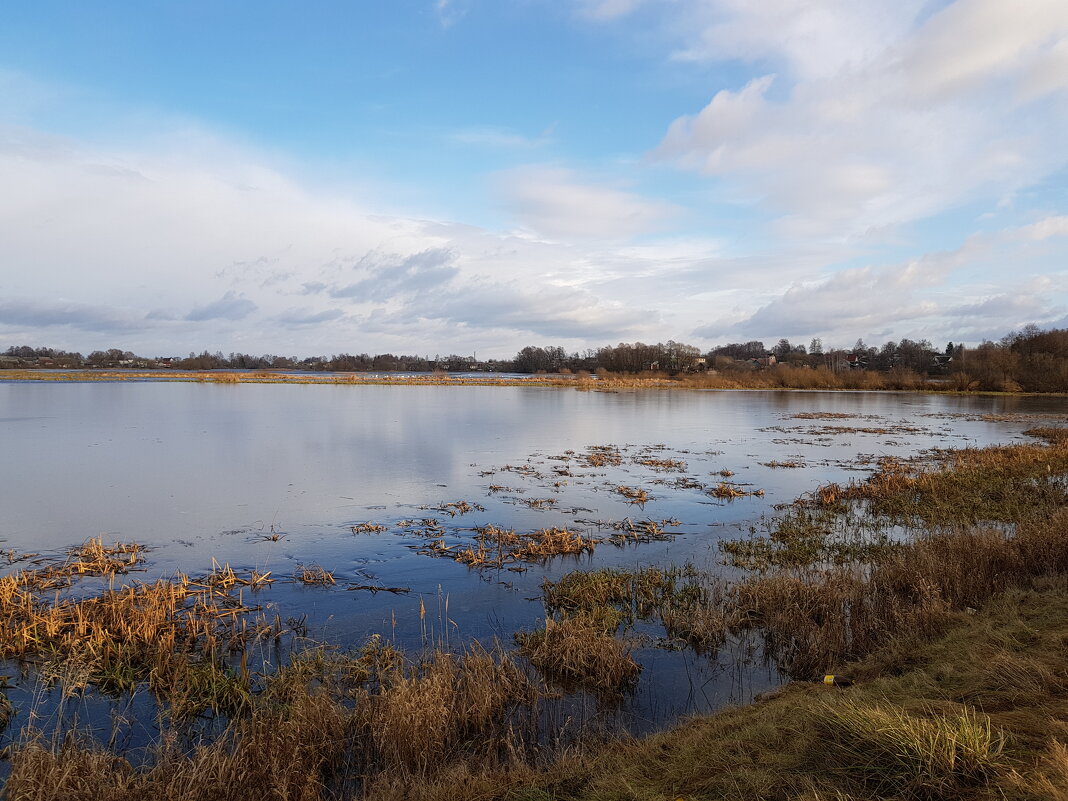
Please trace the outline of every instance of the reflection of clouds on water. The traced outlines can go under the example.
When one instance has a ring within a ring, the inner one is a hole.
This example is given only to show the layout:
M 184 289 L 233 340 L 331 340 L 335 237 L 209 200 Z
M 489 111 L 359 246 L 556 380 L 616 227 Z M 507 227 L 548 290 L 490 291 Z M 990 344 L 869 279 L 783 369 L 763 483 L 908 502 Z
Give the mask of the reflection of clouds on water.
M 513 630 L 534 625 L 541 614 L 540 581 L 580 569 L 690 562 L 719 570 L 717 544 L 821 483 L 861 476 L 885 456 L 907 457 L 934 448 L 1009 441 L 1041 417 L 1060 412 L 1059 404 L 1043 398 L 979 398 L 863 393 L 652 391 L 604 393 L 529 387 L 306 386 L 94 383 L 65 385 L 0 384 L 5 438 L 0 460 L 5 481 L 5 513 L 0 522 L 5 548 L 55 550 L 97 535 L 149 544 L 149 576 L 206 570 L 212 558 L 237 568 L 292 574 L 296 563 L 318 563 L 333 571 L 339 585 L 372 583 L 413 589 L 407 597 L 276 584 L 257 596 L 284 615 L 307 615 L 313 637 L 353 644 L 378 631 L 418 644 L 421 598 L 454 636 L 510 639 Z M 646 667 L 637 696 L 624 715 L 636 729 L 687 712 L 744 700 L 774 680 L 741 656 L 723 652 L 716 663 L 645 644 L 638 652 Z M 519 564 L 525 571 L 474 571 L 450 559 L 418 555 L 431 540 L 442 539 L 446 548 L 471 543 L 475 527 L 490 524 L 523 533 L 554 526 L 577 529 L 601 540 L 591 554 Z M 655 521 L 672 536 L 635 543 L 611 527 L 624 521 Z M 616 488 L 644 489 L 650 498 L 636 507 Z M 432 518 L 438 523 L 401 529 L 400 520 Z M 355 534 L 351 526 L 371 522 L 385 529 Z

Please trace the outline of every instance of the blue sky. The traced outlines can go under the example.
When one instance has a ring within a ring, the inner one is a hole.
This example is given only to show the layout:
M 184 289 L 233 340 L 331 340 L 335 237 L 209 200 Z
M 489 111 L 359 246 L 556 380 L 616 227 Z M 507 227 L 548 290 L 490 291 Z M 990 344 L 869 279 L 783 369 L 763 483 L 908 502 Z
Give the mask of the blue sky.
M 9 2 L 0 17 L 0 342 L 83 349 L 117 346 L 149 354 L 221 349 L 305 355 L 346 351 L 453 352 L 507 357 L 526 344 L 560 344 L 573 350 L 621 341 L 674 339 L 702 346 L 749 339 L 872 343 L 905 337 L 974 342 L 1029 324 L 1068 326 L 1068 150 L 1068 6 L 1059 0 L 930 2 L 854 0 L 399 0 L 395 2 L 45 2 Z

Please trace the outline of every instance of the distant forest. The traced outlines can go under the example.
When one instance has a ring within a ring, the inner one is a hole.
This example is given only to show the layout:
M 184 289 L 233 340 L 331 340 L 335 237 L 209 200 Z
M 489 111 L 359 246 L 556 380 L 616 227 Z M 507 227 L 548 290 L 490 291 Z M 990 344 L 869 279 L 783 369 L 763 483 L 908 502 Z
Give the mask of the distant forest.
M 876 348 L 858 340 L 850 349 L 825 347 L 818 337 L 805 346 L 782 339 L 769 348 L 761 341 L 726 344 L 704 352 L 694 346 L 672 341 L 657 344 L 627 343 L 570 353 L 557 346 L 526 346 L 513 359 L 480 361 L 472 356 L 455 355 L 428 357 L 387 354 L 347 354 L 297 359 L 288 356 L 210 353 L 190 354 L 186 357 L 146 357 L 116 348 L 87 354 L 26 346 L 11 346 L 0 357 L 0 369 L 69 368 L 220 370 L 297 370 L 343 372 L 471 372 L 656 374 L 675 375 L 708 372 L 738 376 L 758 371 L 778 371 L 798 377 L 797 370 L 812 370 L 838 374 L 855 371 L 892 376 L 900 386 L 909 386 L 916 380 L 934 379 L 955 389 L 1015 392 L 1068 392 L 1068 329 L 1042 330 L 1032 324 L 995 342 L 987 341 L 974 348 L 951 342 L 939 349 L 926 340 L 889 341 Z

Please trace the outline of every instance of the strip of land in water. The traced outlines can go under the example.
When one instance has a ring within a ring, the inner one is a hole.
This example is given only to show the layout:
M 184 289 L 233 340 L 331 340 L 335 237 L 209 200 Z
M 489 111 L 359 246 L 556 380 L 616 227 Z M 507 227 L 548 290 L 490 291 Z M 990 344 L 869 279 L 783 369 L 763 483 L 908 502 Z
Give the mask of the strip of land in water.
M 913 373 L 888 374 L 871 371 L 833 372 L 829 370 L 781 366 L 750 372 L 708 372 L 673 375 L 662 373 L 621 374 L 602 371 L 595 375 L 582 373 L 564 374 L 500 375 L 489 373 L 456 375 L 443 372 L 423 374 L 356 373 L 257 371 L 112 370 L 104 369 L 64 370 L 15 369 L 0 371 L 0 382 L 163 382 L 225 384 L 290 384 L 335 385 L 553 387 L 593 391 L 612 391 L 622 389 L 731 389 L 853 391 L 918 391 L 957 394 L 985 395 L 1062 394 L 1054 393 L 989 392 L 962 388 L 942 380 L 930 380 Z

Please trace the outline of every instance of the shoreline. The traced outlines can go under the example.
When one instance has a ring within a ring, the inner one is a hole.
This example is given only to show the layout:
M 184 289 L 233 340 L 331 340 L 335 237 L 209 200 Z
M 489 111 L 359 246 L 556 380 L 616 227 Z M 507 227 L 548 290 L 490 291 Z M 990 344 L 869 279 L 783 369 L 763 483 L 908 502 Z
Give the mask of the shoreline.
M 460 386 L 569 388 L 582 391 L 657 390 L 693 390 L 746 391 L 915 393 L 967 397 L 1067 397 L 1068 393 L 1014 392 L 944 389 L 926 383 L 913 387 L 797 386 L 749 383 L 721 374 L 696 374 L 677 377 L 630 375 L 612 375 L 605 377 L 586 377 L 575 375 L 562 375 L 518 377 L 474 377 L 469 374 L 459 376 L 431 374 L 420 375 L 400 374 L 393 376 L 376 373 L 296 373 L 260 371 L 93 370 L 35 370 L 17 369 L 0 371 L 0 383 L 56 382 L 61 383 L 197 383 L 230 385 L 243 384 L 281 384 L 359 386 Z

